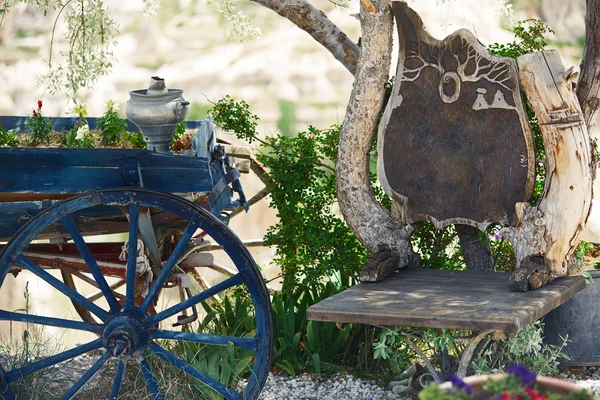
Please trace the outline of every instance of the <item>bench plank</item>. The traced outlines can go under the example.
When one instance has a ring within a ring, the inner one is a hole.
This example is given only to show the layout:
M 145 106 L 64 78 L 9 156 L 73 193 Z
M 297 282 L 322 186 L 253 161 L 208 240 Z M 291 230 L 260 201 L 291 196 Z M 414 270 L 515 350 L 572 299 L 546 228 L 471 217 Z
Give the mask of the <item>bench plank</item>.
M 518 292 L 510 291 L 507 284 L 510 273 L 449 271 L 418 269 L 403 269 L 394 276 L 377 283 L 360 283 L 307 309 L 307 318 L 311 320 L 391 326 L 395 325 L 421 327 L 466 329 L 476 331 L 481 331 L 489 329 L 506 332 L 515 332 L 540 318 L 553 309 L 566 301 L 585 288 L 585 279 L 579 275 L 557 279 L 540 289 L 528 292 Z

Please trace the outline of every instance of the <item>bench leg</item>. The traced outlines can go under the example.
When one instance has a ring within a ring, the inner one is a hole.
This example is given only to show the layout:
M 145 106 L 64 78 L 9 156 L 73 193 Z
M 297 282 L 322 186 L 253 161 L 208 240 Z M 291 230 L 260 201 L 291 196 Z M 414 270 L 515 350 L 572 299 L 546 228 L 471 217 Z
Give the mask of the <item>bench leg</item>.
M 488 330 L 480 333 L 469 341 L 469 343 L 462 356 L 460 361 L 458 370 L 456 375 L 460 378 L 464 378 L 466 376 L 468 367 L 473 359 L 474 353 L 477 347 L 484 338 L 489 334 L 493 332 L 493 330 Z

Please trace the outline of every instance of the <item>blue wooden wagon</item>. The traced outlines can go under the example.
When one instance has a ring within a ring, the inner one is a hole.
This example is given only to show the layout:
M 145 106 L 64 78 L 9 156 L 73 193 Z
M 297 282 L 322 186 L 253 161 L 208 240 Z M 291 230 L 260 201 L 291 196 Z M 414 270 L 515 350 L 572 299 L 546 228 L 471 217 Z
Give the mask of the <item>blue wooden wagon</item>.
M 0 288 L 15 285 L 14 280 L 32 274 L 72 302 L 77 314 L 72 318 L 17 312 L 0 307 L 0 320 L 89 332 L 95 335 L 93 340 L 47 357 L 19 365 L 9 365 L 0 355 L 0 399 L 16 399 L 20 382 L 45 369 L 89 352 L 100 355 L 94 365 L 60 395 L 64 399 L 72 399 L 105 364 L 116 365 L 110 391 L 105 398 L 118 399 L 125 373 L 132 365 L 141 370 L 147 387 L 154 399 L 164 398 L 165 392 L 155 365 L 159 362 L 185 372 L 195 385 L 228 399 L 256 399 L 263 386 L 271 364 L 272 326 L 269 295 L 261 274 L 248 250 L 227 226 L 227 210 L 247 205 L 238 177 L 239 173 L 223 146 L 217 145 L 210 120 L 187 124 L 198 127 L 191 152 L 185 156 L 127 149 L 0 148 Z M 198 318 L 200 304 L 232 288 L 245 292 L 253 304 L 254 328 L 235 337 L 214 335 L 193 329 L 191 322 Z M 181 341 L 221 349 L 226 346 L 232 356 L 237 351 L 253 352 L 250 375 L 221 379 L 227 370 L 224 364 L 216 375 L 184 360 L 172 351 Z M 197 252 L 216 247 L 215 243 L 228 255 L 235 268 L 223 268 L 229 277 L 212 287 L 205 285 L 199 293 L 192 293 L 189 282 L 197 273 L 196 268 L 210 264 L 210 254 Z M 178 287 L 180 296 L 176 302 L 165 305 L 157 300 L 169 287 Z M 5 128 L 21 128 L 25 119 L 1 117 Z M 76 282 L 83 281 L 99 290 L 89 296 L 78 290 Z M 95 235 L 120 234 L 126 241 L 89 240 Z M 74 119 L 56 118 L 53 122 L 55 130 L 66 128 Z

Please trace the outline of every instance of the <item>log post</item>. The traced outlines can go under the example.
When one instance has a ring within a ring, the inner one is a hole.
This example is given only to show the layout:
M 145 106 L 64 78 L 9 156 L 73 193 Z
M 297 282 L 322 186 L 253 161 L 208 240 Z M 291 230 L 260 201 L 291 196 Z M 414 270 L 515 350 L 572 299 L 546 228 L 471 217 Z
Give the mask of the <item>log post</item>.
M 387 0 L 373 0 L 371 12 L 361 5 L 360 17 L 362 29 L 361 52 L 355 75 L 355 81 L 340 136 L 336 169 L 338 199 L 341 211 L 347 223 L 358 238 L 373 254 L 361 272 L 361 281 L 366 282 L 375 282 L 392 273 L 394 268 L 408 265 L 415 258 L 409 238 L 413 230 L 410 225 L 400 225 L 392 216 L 375 198 L 370 180 L 369 169 L 370 154 L 377 127 L 378 118 L 384 105 L 385 87 L 391 62 L 392 37 L 393 19 Z
M 513 244 L 517 261 L 516 271 L 511 279 L 513 289 L 520 290 L 535 289 L 556 278 L 579 271 L 570 269 L 577 262 L 571 257 L 580 240 L 580 236 L 590 213 L 592 196 L 592 186 L 596 167 L 583 114 L 574 92 L 576 76 L 571 69 L 565 71 L 557 51 L 546 51 L 521 56 L 518 60 L 521 82 L 529 103 L 539 122 L 546 152 L 545 165 L 546 172 L 544 192 L 538 206 L 532 206 L 526 203 L 517 204 L 518 223 L 516 228 L 505 228 L 501 231 Z

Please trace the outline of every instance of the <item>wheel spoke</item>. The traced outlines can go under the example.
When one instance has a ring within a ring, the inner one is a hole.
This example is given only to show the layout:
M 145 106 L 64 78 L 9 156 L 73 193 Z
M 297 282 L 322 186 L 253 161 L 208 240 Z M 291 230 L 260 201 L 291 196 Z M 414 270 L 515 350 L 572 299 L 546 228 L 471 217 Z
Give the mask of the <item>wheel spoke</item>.
M 8 386 L 9 385 L 0 385 L 0 399 L 7 400 L 16 400 L 16 397 L 12 391 Z
M 148 319 L 148 325 L 152 326 L 153 325 L 180 312 L 209 298 L 223 291 L 240 284 L 243 283 L 242 276 L 238 273 L 230 278 L 200 293 L 153 316 Z
M 100 359 L 98 359 L 90 369 L 86 371 L 82 377 L 70 388 L 68 392 L 63 395 L 62 400 L 70 400 L 98 371 L 106 362 L 110 358 L 110 354 L 107 352 L 105 352 Z
M 138 361 L 145 379 L 146 383 L 154 398 L 154 400 L 162 400 L 163 398 L 159 388 L 156 380 L 151 371 L 150 367 L 145 358 L 140 358 Z
M 121 307 L 105 279 L 97 263 L 89 249 L 77 227 L 75 222 L 71 216 L 68 216 L 61 218 L 60 223 L 66 228 L 74 242 L 77 248 L 89 269 L 108 302 L 110 306 L 111 311 L 116 312 L 120 311 Z
M 16 263 L 27 269 L 39 277 L 74 301 L 97 316 L 104 321 L 108 318 L 108 313 L 67 285 L 51 275 L 51 274 L 44 270 L 28 258 L 24 256 L 20 256 L 16 261 Z
M 153 342 L 150 346 L 152 351 L 158 356 L 181 370 L 187 374 L 193 377 L 225 397 L 228 400 L 236 399 L 242 400 L 243 396 L 219 382 L 207 376 L 172 353 Z
M 225 346 L 231 343 L 237 347 L 255 351 L 257 347 L 257 342 L 255 338 L 241 338 L 224 336 L 201 334 L 185 332 L 162 330 L 156 330 L 152 332 L 152 339 L 166 339 L 179 340 L 191 342 L 215 345 Z
M 88 352 L 102 347 L 102 342 L 100 338 L 91 342 L 74 348 L 69 350 L 43 359 L 39 361 L 11 371 L 5 374 L 8 383 L 14 382 L 31 374 L 42 369 L 75 357 Z
M 48 317 L 46 317 L 28 314 L 24 314 L 0 310 L 0 320 L 31 323 L 42 325 L 60 327 L 70 329 L 81 330 L 96 333 L 101 333 L 103 325 L 77 321 Z
M 135 285 L 137 265 L 138 240 L 139 222 L 139 205 L 135 203 L 131 203 L 129 209 L 129 228 L 128 251 L 126 277 L 126 289 L 125 312 L 133 312 L 135 305 Z
M 117 400 L 120 392 L 121 386 L 123 380 L 125 368 L 125 363 L 121 360 L 119 360 L 119 361 L 115 375 L 115 379 L 114 382 L 109 399 L 112 400 Z
M 1 365 L 0 366 L 0 381 L 3 383 L 0 383 L 0 398 L 6 400 L 16 400 L 16 397 L 10 388 L 9 388 L 8 384 L 9 383 L 4 381 L 5 372 Z
M 180 256 L 183 252 L 187 244 L 196 230 L 197 230 L 196 224 L 190 222 L 169 258 L 160 273 L 143 302 L 138 311 L 139 315 L 145 315 L 149 306 L 154 300 L 160 290 L 167 279 L 171 271 L 177 262 Z

